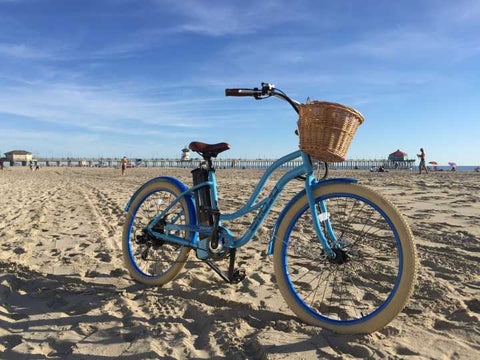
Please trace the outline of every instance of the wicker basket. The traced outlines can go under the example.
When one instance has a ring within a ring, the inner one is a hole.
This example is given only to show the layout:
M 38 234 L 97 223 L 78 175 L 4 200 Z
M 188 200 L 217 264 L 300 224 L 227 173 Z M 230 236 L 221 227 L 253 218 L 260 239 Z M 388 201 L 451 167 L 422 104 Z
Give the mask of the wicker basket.
M 335 103 L 314 101 L 299 106 L 299 120 L 298 125 L 300 142 L 299 146 L 302 151 L 319 160 L 327 162 L 339 162 L 345 160 L 348 149 L 358 127 L 364 120 L 363 116 L 356 110 L 347 106 Z

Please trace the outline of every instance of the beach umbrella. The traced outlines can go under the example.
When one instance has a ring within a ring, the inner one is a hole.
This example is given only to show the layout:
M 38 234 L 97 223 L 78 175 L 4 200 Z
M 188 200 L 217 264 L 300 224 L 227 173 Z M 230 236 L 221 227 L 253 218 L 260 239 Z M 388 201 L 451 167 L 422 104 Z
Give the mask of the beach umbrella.
M 435 161 L 430 161 L 429 164 L 436 166 L 438 166 L 438 163 Z
M 456 163 L 452 162 L 448 162 L 448 166 L 449 165 L 453 167 L 456 167 L 457 166 Z

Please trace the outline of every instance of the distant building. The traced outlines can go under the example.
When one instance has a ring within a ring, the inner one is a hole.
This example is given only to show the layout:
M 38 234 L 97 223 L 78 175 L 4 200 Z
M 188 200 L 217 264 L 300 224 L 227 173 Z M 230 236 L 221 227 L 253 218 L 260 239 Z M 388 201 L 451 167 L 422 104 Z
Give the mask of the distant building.
M 190 159 L 190 151 L 186 146 L 182 151 L 181 161 L 189 161 Z
M 11 166 L 12 165 L 16 162 L 21 162 L 24 167 L 27 163 L 32 161 L 32 153 L 29 152 L 24 150 L 14 150 L 9 152 L 5 153 L 5 159 L 3 160 L 10 162 Z
M 408 154 L 398 149 L 398 150 L 394 152 L 389 155 L 388 160 L 393 161 L 405 161 L 407 160 Z

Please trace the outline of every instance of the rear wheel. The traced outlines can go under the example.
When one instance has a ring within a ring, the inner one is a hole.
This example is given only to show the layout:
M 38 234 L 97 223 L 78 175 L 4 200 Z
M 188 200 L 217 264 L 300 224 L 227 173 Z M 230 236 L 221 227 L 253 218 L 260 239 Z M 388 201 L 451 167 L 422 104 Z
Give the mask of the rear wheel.
M 295 314 L 307 323 L 328 328 L 341 333 L 367 333 L 375 331 L 386 325 L 402 310 L 413 290 L 416 268 L 416 256 L 412 233 L 405 221 L 394 206 L 380 195 L 363 186 L 339 183 L 319 187 L 313 191 L 317 205 L 322 202 L 326 205 L 328 214 L 320 217 L 322 220 L 329 219 L 338 244 L 335 249 L 334 239 L 329 239 L 336 254 L 335 260 L 327 257 L 313 227 L 311 214 L 306 195 L 299 198 L 288 211 L 279 227 L 277 240 L 274 249 L 274 267 L 279 288 L 286 301 Z
M 160 180 L 146 186 L 132 201 L 124 227 L 122 243 L 124 263 L 133 278 L 148 285 L 162 285 L 174 279 L 185 265 L 191 248 L 155 239 L 145 231 L 146 226 L 159 214 L 181 193 L 176 186 L 166 180 Z M 154 230 L 158 232 L 164 231 L 164 226 L 168 223 L 183 225 L 190 223 L 189 213 L 186 201 L 183 197 L 167 214 L 164 218 L 159 221 Z M 188 231 L 175 231 L 169 233 L 188 239 Z

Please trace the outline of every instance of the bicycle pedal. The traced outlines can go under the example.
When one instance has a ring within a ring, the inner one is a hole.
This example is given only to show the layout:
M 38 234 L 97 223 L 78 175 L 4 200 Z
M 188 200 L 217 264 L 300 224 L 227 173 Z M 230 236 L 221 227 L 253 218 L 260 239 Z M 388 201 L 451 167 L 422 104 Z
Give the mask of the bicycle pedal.
M 234 284 L 237 284 L 245 279 L 246 275 L 246 273 L 244 269 L 236 269 L 232 275 L 230 282 Z

